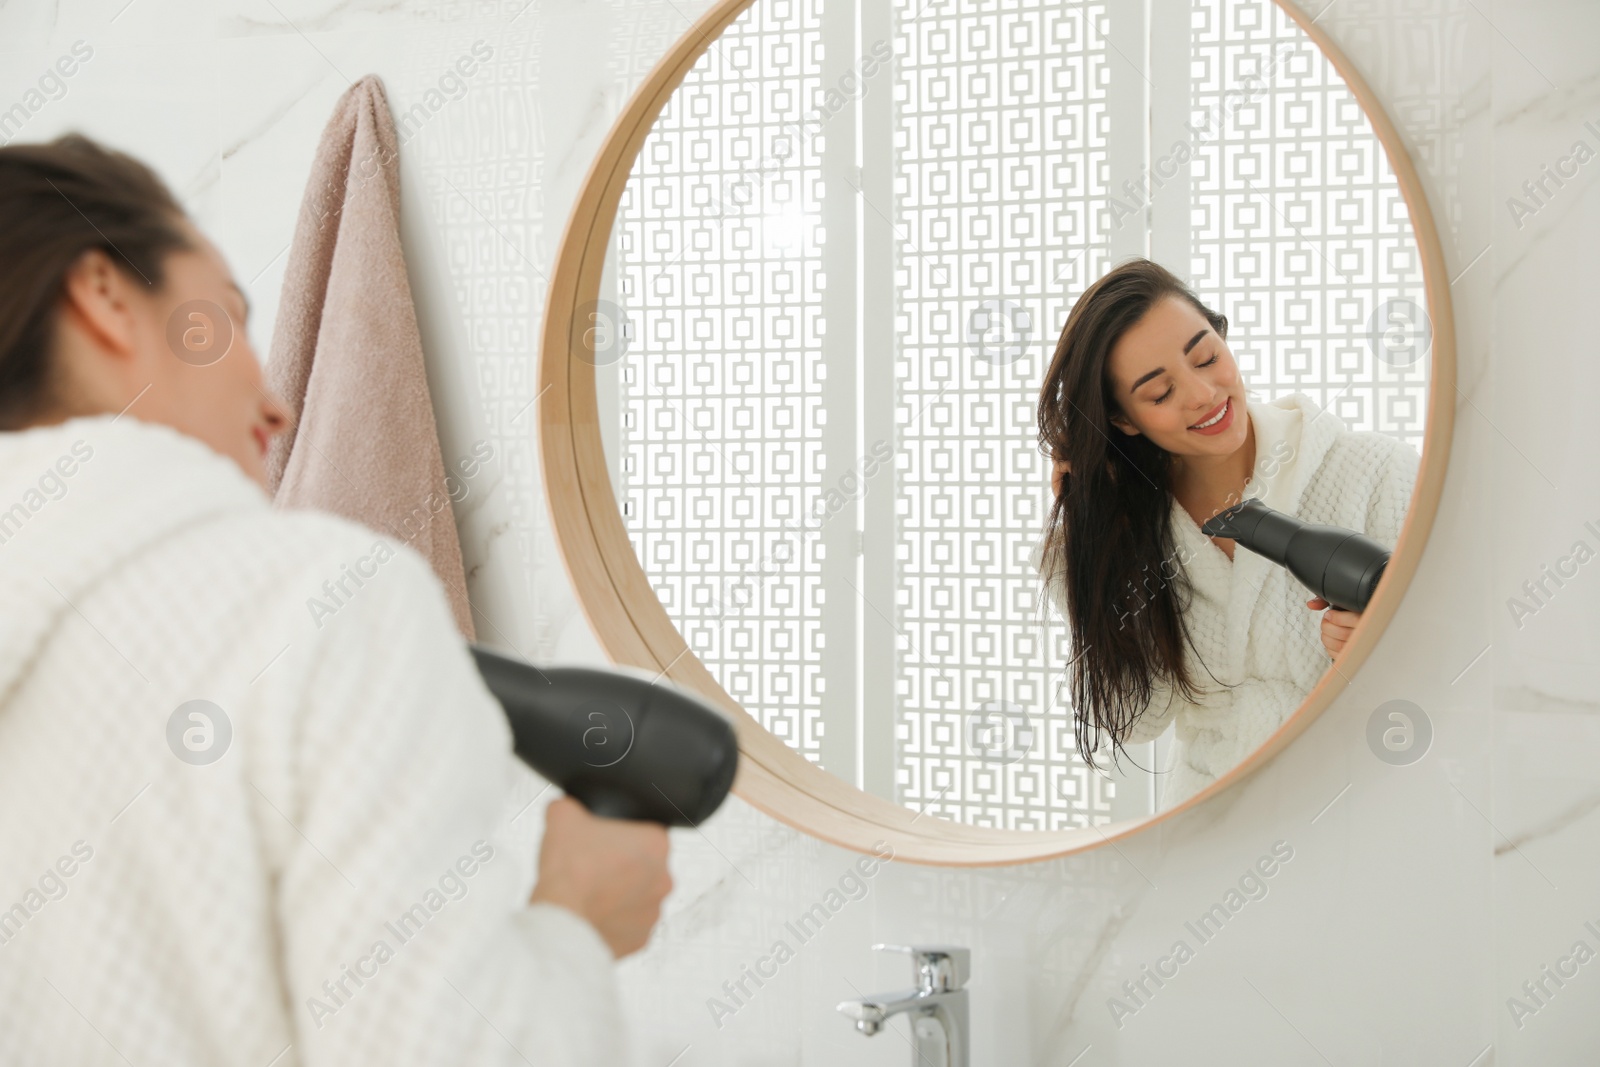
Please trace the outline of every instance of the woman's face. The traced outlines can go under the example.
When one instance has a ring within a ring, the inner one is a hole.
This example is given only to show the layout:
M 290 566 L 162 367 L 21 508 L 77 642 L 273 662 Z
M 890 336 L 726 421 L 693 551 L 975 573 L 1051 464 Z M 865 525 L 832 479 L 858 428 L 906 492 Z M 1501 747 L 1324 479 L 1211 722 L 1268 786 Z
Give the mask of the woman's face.
M 217 248 L 186 219 L 182 226 L 193 248 L 168 255 L 162 287 L 155 291 L 118 269 L 103 252 L 86 253 L 68 274 L 55 358 L 64 362 L 69 393 L 62 406 L 66 415 L 122 412 L 147 422 L 166 424 L 236 461 L 247 476 L 266 487 L 265 457 L 271 438 L 289 428 L 285 406 L 263 386 L 260 363 L 245 330 L 249 307 Z
M 1197 456 L 1226 456 L 1244 446 L 1249 427 L 1243 383 L 1230 350 L 1203 315 L 1182 297 L 1170 296 L 1156 303 L 1137 324 L 1125 331 L 1111 352 L 1108 368 L 1114 399 L 1122 412 L 1111 417 L 1112 423 L 1129 435 L 1142 434 L 1168 453 Z

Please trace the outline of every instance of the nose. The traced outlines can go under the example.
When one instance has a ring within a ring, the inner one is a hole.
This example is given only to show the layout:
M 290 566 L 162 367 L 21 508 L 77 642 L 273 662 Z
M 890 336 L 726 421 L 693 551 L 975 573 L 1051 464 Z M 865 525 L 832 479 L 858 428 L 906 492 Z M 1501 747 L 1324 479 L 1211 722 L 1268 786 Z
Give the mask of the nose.
M 1192 425 L 1196 422 L 1203 420 L 1228 398 L 1226 392 L 1220 396 L 1213 395 L 1208 387 L 1202 389 L 1197 395 L 1195 403 L 1191 405 L 1189 425 Z
M 268 391 L 262 389 L 262 397 L 261 414 L 265 424 L 266 431 L 269 437 L 274 437 L 286 431 L 290 424 L 290 419 L 283 403 Z

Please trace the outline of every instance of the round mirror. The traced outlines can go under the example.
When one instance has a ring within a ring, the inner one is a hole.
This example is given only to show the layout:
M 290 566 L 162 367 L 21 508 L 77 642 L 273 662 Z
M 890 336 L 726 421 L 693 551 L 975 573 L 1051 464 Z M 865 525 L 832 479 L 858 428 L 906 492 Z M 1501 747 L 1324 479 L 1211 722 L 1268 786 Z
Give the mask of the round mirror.
M 904 858 L 953 863 L 1009 862 L 1090 847 L 1201 800 L 1271 756 L 1332 699 L 1371 648 L 1417 562 L 1442 482 L 1454 368 L 1448 294 L 1431 217 L 1404 148 L 1363 83 L 1311 20 L 1269 0 L 907 5 L 739 0 L 714 8 L 655 70 L 625 111 L 588 179 L 553 278 L 543 366 L 542 429 L 551 511 L 580 596 L 610 655 L 711 694 L 736 714 L 747 761 L 735 790 L 773 815 L 851 848 L 888 838 Z M 1328 606 L 1266 546 L 1201 530 L 1220 511 L 1253 497 L 1288 522 L 1358 534 L 1373 552 L 1393 552 L 1369 603 Z

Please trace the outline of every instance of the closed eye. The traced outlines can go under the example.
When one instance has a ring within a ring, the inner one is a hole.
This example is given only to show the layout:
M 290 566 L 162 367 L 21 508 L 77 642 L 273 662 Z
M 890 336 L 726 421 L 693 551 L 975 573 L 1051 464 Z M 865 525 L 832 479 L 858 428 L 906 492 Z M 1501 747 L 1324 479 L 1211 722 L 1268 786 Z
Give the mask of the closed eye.
M 1172 395 L 1173 389 L 1169 386 L 1168 391 L 1152 401 L 1155 404 L 1159 404 Z M 1196 365 L 1199 367 L 1204 367 L 1209 366 L 1217 362 L 1219 356 L 1214 354 L 1211 358 L 1203 363 Z

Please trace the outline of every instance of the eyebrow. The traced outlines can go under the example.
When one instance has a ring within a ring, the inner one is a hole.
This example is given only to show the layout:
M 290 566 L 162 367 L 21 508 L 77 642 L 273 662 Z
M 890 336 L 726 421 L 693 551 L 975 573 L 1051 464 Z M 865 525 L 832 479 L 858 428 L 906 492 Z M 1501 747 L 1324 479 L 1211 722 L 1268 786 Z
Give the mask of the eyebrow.
M 1146 382 L 1167 372 L 1164 367 L 1159 367 L 1148 372 L 1135 381 L 1129 388 L 1130 393 L 1135 391 Z M 1187 355 L 1192 349 L 1205 335 L 1207 330 L 1203 328 L 1192 337 L 1183 347 L 1183 354 Z

